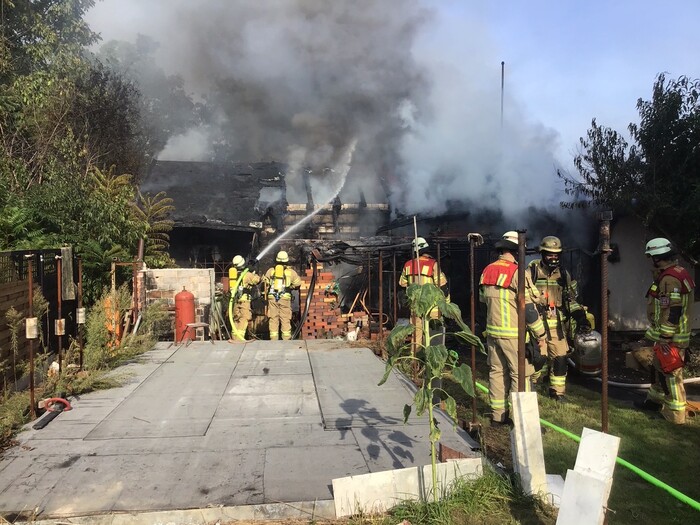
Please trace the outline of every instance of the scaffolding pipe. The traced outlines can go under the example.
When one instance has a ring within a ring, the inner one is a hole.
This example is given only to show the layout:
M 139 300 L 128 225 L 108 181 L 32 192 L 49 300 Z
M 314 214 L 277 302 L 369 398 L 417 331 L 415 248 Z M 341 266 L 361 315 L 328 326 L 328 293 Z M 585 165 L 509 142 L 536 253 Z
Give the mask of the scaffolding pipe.
M 381 355 L 385 358 L 384 354 L 383 339 L 383 254 L 382 250 L 379 250 L 378 271 L 378 279 L 379 283 L 378 296 L 379 307 L 378 305 L 379 313 L 379 331 L 378 338 L 380 351 Z
M 525 392 L 525 372 L 526 368 L 525 359 L 525 336 L 526 332 L 525 313 L 525 236 L 526 230 L 518 230 L 518 267 L 517 271 L 518 279 L 517 302 L 518 326 L 518 392 Z
M 392 278 L 393 300 L 393 321 L 395 327 L 398 319 L 398 282 L 396 274 L 396 265 L 397 261 L 396 256 L 396 252 L 392 250 L 392 255 L 393 259 L 392 264 Z
M 601 423 L 602 431 L 608 433 L 608 268 L 607 264 L 610 251 L 610 222 L 612 219 L 612 211 L 605 211 L 601 213 L 600 220 L 601 264 L 601 322 L 600 322 L 602 341 L 602 357 L 601 378 L 602 382 L 601 409 Z
M 30 401 L 30 415 L 33 420 L 36 417 L 35 404 L 35 374 L 34 351 L 34 338 L 32 337 L 28 339 L 29 345 L 29 379 Z M 28 318 L 34 318 L 33 303 L 33 254 L 24 256 L 27 258 L 28 286 Z
M 59 377 L 62 373 L 63 369 L 63 359 L 62 336 L 64 330 L 62 320 L 62 257 L 57 255 L 55 258 L 56 260 L 57 274 L 57 318 L 54 329 L 57 334 L 58 348 L 58 363 L 59 367 L 58 371 Z
M 82 257 L 78 256 L 78 276 L 77 299 L 77 304 L 78 312 L 76 319 L 78 324 L 77 329 L 78 334 L 79 356 L 79 370 L 83 371 L 84 357 L 83 324 L 85 320 L 84 315 L 82 299 L 83 290 L 82 273 Z

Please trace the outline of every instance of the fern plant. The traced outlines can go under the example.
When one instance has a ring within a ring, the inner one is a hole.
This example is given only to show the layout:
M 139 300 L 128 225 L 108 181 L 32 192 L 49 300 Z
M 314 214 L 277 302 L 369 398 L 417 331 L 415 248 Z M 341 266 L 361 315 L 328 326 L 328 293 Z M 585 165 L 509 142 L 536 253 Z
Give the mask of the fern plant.
M 455 399 L 441 387 L 441 378 L 451 376 L 470 397 L 475 395 L 471 368 L 464 363 L 459 364 L 459 357 L 456 351 L 448 349 L 444 343 L 433 344 L 429 329 L 430 313 L 436 307 L 441 314 L 439 319 L 433 321 L 444 325 L 445 318 L 454 320 L 460 329 L 454 335 L 468 344 L 478 347 L 481 352 L 485 352 L 482 341 L 473 334 L 462 318 L 461 311 L 457 305 L 449 302 L 440 288 L 431 283 L 421 285 L 417 284 L 408 285 L 406 292 L 411 311 L 423 321 L 423 341 L 418 342 L 418 350 L 413 355 L 408 340 L 414 329 L 412 325 L 395 326 L 388 337 L 387 344 L 388 359 L 386 365 L 384 375 L 379 384 L 384 384 L 395 366 L 403 361 L 418 363 L 422 374 L 422 384 L 415 393 L 413 403 L 405 405 L 403 412 L 404 424 L 408 421 L 414 405 L 417 417 L 427 415 L 430 427 L 431 461 L 434 500 L 438 500 L 437 481 L 437 460 L 436 445 L 442 435 L 433 411 L 439 404 L 434 399 L 444 402 L 445 410 L 455 427 L 457 423 L 457 407 Z

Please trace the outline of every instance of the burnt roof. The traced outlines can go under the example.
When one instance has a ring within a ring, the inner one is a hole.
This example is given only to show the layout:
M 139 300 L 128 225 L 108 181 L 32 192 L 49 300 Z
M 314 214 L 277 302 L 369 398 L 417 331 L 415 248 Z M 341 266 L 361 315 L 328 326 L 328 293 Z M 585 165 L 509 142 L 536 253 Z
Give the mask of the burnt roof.
M 174 201 L 175 210 L 172 215 L 176 227 L 198 227 L 228 229 L 258 229 L 262 227 L 263 218 L 269 209 L 285 199 L 285 176 L 287 165 L 275 162 L 235 163 L 221 163 L 178 161 L 157 161 L 152 164 L 148 173 L 141 183 L 141 192 L 153 194 L 163 191 Z

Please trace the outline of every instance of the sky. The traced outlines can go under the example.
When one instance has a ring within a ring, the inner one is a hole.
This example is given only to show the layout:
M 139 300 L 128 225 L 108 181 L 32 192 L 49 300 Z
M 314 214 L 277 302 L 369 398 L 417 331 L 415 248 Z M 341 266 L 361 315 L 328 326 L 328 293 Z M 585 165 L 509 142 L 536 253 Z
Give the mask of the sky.
M 314 181 L 314 197 L 317 202 L 331 199 L 341 186 L 350 199 L 357 199 L 360 191 L 369 202 L 381 200 L 374 182 L 380 177 L 388 181 L 391 203 L 404 213 L 436 213 L 493 207 L 520 212 L 532 206 L 555 208 L 564 197 L 556 169 L 575 174 L 573 158 L 593 119 L 626 135 L 627 124 L 637 121 L 636 99 L 649 98 L 656 75 L 700 77 L 700 55 L 694 47 L 700 3 L 695 0 L 577 1 L 337 0 L 101 0 L 88 14 L 88 22 L 103 38 L 134 41 L 137 32 L 152 36 L 160 45 L 157 59 L 167 72 L 181 74 L 193 95 L 205 91 L 213 78 L 227 77 L 232 91 L 219 119 L 247 160 L 273 159 L 295 166 L 331 166 L 330 175 Z M 196 135 L 200 149 L 207 144 L 210 128 L 175 137 L 159 158 L 172 159 L 185 155 L 187 138 Z M 298 178 L 289 176 L 288 195 L 303 200 Z M 181 161 L 205 158 L 207 151 L 195 151 Z

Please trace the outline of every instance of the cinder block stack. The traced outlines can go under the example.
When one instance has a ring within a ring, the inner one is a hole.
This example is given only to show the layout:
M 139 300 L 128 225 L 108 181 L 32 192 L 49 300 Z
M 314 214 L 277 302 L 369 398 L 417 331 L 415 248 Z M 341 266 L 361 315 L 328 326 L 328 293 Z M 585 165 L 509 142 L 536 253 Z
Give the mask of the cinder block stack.
M 369 326 L 367 313 L 361 311 L 348 314 L 343 314 L 339 306 L 339 299 L 337 295 L 331 292 L 335 279 L 334 275 L 330 272 L 324 271 L 323 265 L 318 263 L 316 268 L 317 274 L 314 292 L 309 305 L 309 310 L 300 334 L 303 339 L 325 339 L 344 336 L 347 332 L 355 330 L 358 320 L 361 324 L 363 330 L 358 336 L 366 335 Z M 302 284 L 300 290 L 301 308 L 305 308 L 307 298 L 314 269 L 312 268 L 306 270 L 302 278 Z

